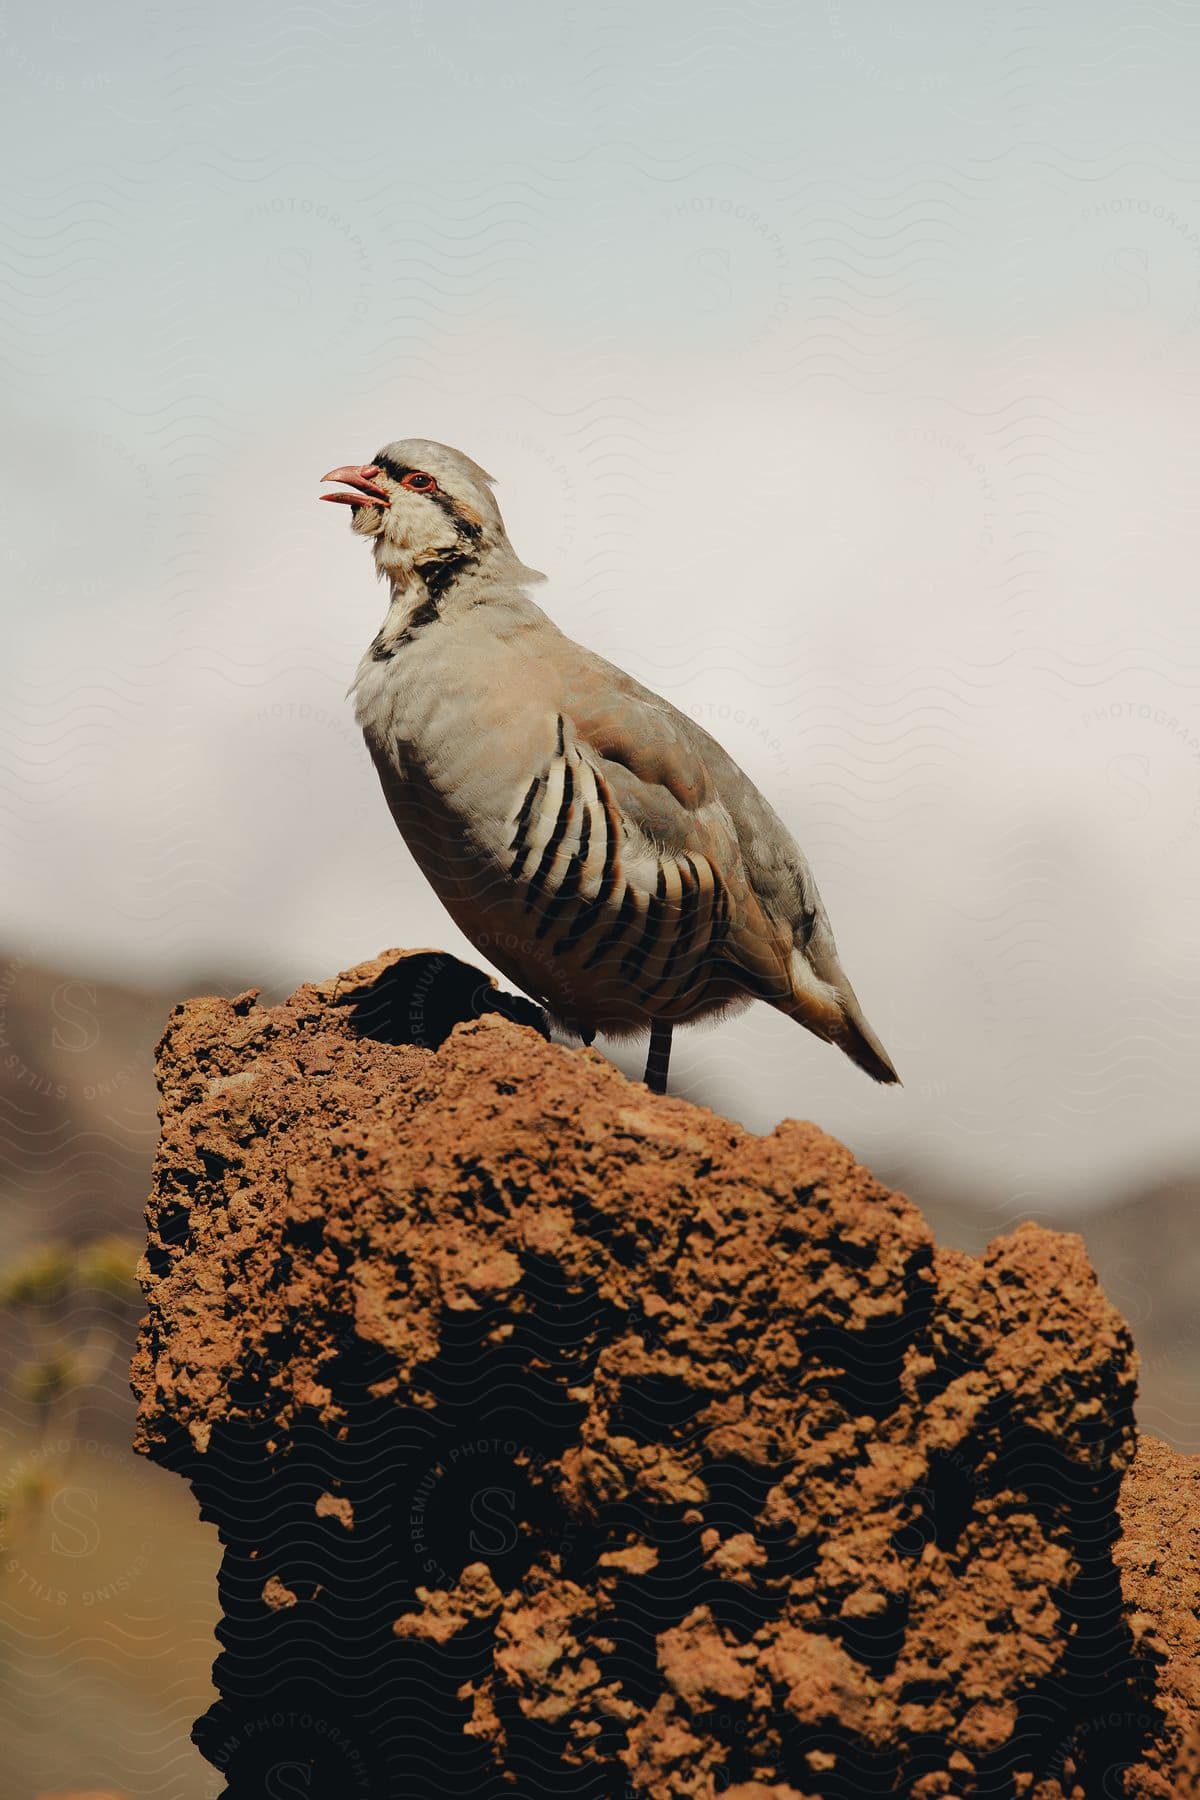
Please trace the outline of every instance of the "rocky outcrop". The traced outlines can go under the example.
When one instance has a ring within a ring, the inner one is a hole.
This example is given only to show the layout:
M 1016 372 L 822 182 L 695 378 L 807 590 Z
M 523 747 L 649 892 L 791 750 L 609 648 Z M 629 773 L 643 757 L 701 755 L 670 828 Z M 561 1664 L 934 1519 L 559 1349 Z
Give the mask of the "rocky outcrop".
M 252 994 L 177 1007 L 159 1049 L 163 1120 L 143 1272 L 149 1308 L 134 1367 L 142 1451 L 186 1477 L 224 1540 L 219 1698 L 196 1732 L 236 1800 L 278 1791 L 333 1795 L 810 1796 L 987 1795 L 1056 1800 L 1197 1793 L 1197 1467 L 1133 1433 L 1134 1349 L 1075 1238 L 1025 1226 L 975 1258 L 936 1247 L 919 1214 L 813 1126 L 790 1123 L 759 1139 L 704 1110 L 632 1085 L 599 1055 L 544 1042 L 535 1012 L 446 955 L 395 953 L 266 1010 Z

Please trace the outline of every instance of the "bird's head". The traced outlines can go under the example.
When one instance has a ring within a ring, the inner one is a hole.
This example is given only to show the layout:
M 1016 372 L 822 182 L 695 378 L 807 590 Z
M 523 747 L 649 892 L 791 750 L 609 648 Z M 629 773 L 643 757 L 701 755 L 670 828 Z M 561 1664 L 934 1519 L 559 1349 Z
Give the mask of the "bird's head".
M 432 591 L 475 569 L 521 568 L 508 541 L 501 514 L 491 491 L 491 477 L 471 459 L 455 449 L 428 440 L 408 439 L 387 444 L 368 464 L 340 466 L 321 479 L 341 483 L 346 491 L 325 493 L 319 498 L 350 506 L 352 531 L 372 541 L 377 571 L 399 586 L 408 583 L 415 573 Z

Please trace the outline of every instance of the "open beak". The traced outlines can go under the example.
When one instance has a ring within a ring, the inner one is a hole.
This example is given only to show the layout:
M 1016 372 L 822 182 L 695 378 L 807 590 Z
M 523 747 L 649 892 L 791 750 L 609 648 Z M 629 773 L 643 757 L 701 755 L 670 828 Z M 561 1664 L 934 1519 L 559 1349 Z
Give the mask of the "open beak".
M 325 482 L 340 482 L 357 491 L 324 493 L 318 498 L 353 506 L 379 505 L 385 508 L 390 502 L 390 494 L 378 484 L 379 468 L 374 465 L 352 466 L 348 465 L 333 469 L 320 479 Z

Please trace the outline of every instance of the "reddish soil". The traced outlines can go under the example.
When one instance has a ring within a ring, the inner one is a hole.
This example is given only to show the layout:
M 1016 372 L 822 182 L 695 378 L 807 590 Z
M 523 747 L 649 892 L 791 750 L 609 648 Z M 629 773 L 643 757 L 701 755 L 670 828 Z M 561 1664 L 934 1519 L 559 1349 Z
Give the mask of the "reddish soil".
M 1200 1680 L 1196 1659 L 1200 1466 L 1133 1432 L 1136 1359 L 1128 1330 L 1098 1287 L 1081 1239 L 1025 1225 L 976 1258 L 936 1247 L 919 1213 L 814 1126 L 789 1122 L 760 1139 L 705 1110 L 634 1086 L 598 1054 L 544 1042 L 534 1013 L 449 956 L 396 952 L 268 1010 L 252 994 L 177 1007 L 159 1049 L 163 1120 L 143 1271 L 149 1308 L 134 1366 L 141 1450 L 189 1478 L 225 1542 L 219 1700 L 196 1734 L 236 1797 L 290 1790 L 278 1772 L 300 1771 L 314 1794 L 703 1797 L 969 1795 L 1058 1800 L 1200 1794 Z

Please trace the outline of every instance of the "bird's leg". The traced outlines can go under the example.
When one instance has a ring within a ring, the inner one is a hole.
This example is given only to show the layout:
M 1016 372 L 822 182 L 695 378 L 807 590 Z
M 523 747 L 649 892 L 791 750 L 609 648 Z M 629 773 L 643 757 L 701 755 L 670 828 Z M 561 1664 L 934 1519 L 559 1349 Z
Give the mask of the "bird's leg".
M 664 1094 L 666 1090 L 671 1048 L 673 1027 L 670 1021 L 655 1019 L 651 1022 L 649 1049 L 643 1080 L 652 1093 Z

